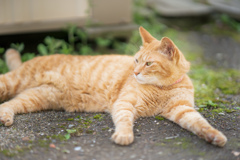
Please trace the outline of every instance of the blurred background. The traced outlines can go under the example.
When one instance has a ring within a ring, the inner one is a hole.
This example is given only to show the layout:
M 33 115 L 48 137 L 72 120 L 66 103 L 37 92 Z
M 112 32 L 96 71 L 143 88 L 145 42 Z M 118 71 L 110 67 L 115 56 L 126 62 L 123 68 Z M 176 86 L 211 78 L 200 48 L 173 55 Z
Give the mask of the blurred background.
M 160 39 L 164 36 L 171 38 L 179 48 L 192 63 L 192 70 L 189 74 L 194 81 L 197 97 L 197 104 L 207 103 L 209 101 L 220 101 L 219 94 L 216 97 L 215 93 L 228 94 L 240 94 L 240 88 L 239 81 L 240 59 L 240 0 L 171 0 L 167 1 L 163 0 L 123 0 L 119 1 L 115 0 L 71 0 L 67 1 L 63 0 L 0 0 L 0 73 L 4 73 L 8 71 L 4 59 L 4 53 L 6 49 L 11 47 L 16 49 L 21 53 L 23 62 L 38 56 L 48 55 L 57 53 L 66 54 L 87 55 L 110 54 L 124 54 L 133 55 L 138 51 L 141 41 L 138 31 L 138 27 L 142 26 L 148 30 L 154 37 Z

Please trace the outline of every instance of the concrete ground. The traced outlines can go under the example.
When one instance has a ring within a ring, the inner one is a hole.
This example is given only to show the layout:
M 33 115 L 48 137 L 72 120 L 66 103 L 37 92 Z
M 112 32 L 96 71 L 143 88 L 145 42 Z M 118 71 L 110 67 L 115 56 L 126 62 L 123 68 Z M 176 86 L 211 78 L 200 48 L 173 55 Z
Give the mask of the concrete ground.
M 203 140 L 175 124 L 167 120 L 158 120 L 153 117 L 149 118 L 141 118 L 135 122 L 134 132 L 135 134 L 135 140 L 133 144 L 129 146 L 120 146 L 111 142 L 110 138 L 114 130 L 113 124 L 110 115 L 106 114 L 100 114 L 101 119 L 94 119 L 96 114 L 80 113 L 68 113 L 60 111 L 46 111 L 48 112 L 35 113 L 20 115 L 16 116 L 14 125 L 10 127 L 1 127 L 0 132 L 0 138 L 1 148 L 7 149 L 0 153 L 0 160 L 11 159 L 13 160 L 18 159 L 30 160 L 34 159 L 38 160 L 43 159 L 49 160 L 62 159 L 72 160 L 76 159 L 97 160 L 113 160 L 132 159 L 155 160 L 160 159 L 171 160 L 176 159 L 195 160 L 236 160 L 240 157 L 233 155 L 240 151 L 240 111 L 229 114 L 223 115 L 217 115 L 211 116 L 213 113 L 205 113 L 203 114 L 213 126 L 222 131 L 228 138 L 228 142 L 224 148 L 220 148 L 207 143 Z M 78 130 L 67 140 L 63 140 L 67 129 Z M 88 120 L 92 122 L 88 125 L 83 124 Z

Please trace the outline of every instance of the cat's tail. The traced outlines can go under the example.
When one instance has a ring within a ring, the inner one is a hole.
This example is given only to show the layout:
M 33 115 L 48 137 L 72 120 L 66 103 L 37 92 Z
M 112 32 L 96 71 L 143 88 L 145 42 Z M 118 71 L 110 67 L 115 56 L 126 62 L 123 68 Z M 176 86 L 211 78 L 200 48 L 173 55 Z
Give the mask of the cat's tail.
M 5 54 L 5 59 L 8 67 L 10 71 L 11 71 L 21 66 L 22 63 L 20 54 L 17 50 L 13 49 L 8 49 Z

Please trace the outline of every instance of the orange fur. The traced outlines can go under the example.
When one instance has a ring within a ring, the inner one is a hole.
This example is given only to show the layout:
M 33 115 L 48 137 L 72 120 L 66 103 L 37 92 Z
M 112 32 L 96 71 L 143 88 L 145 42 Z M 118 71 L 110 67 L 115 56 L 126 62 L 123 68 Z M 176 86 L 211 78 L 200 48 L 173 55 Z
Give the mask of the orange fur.
M 0 101 L 7 101 L 0 105 L 0 119 L 5 126 L 12 125 L 15 114 L 32 112 L 50 109 L 63 109 L 70 112 L 107 112 L 111 113 L 116 128 L 112 138 L 115 143 L 122 145 L 127 145 L 133 142 L 134 138 L 133 131 L 133 123 L 137 118 L 147 116 L 153 116 L 159 114 L 165 117 L 196 134 L 215 145 L 223 147 L 228 139 L 219 131 L 215 129 L 193 108 L 194 104 L 194 93 L 193 86 L 189 78 L 186 74 L 190 67 L 190 63 L 186 60 L 181 52 L 170 39 L 165 37 L 159 41 L 153 37 L 144 29 L 140 26 L 140 33 L 143 43 L 143 47 L 138 51 L 134 57 L 117 55 L 89 56 L 54 55 L 35 58 L 29 61 L 24 63 L 19 67 L 6 74 L 0 76 Z M 16 55 L 16 51 L 12 50 L 8 50 L 7 55 Z M 11 64 L 10 60 L 7 64 Z
M 9 49 L 8 51 L 7 49 L 5 56 L 6 62 L 8 66 L 8 67 L 11 71 L 19 67 L 19 65 L 20 67 L 22 63 L 21 60 L 20 55 L 17 51 L 13 49 Z

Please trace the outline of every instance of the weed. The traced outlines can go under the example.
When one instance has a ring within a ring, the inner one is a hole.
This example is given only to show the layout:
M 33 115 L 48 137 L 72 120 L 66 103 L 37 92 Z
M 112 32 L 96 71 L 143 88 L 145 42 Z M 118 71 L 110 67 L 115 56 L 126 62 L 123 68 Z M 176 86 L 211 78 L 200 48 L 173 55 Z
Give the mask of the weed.
M 159 116 L 155 116 L 155 119 L 160 120 L 164 120 L 164 117 Z
M 222 22 L 230 27 L 235 30 L 239 32 L 240 32 L 240 23 L 237 21 L 233 19 L 227 15 L 226 14 L 222 14 L 220 18 Z
M 74 49 L 73 46 L 72 46 L 63 40 L 58 39 L 51 37 L 47 36 L 44 40 L 44 43 L 40 43 L 37 48 L 40 55 L 49 55 L 57 53 L 69 54 L 73 52 Z
M 4 53 L 5 49 L 1 47 L 0 48 L 0 55 Z
M 8 72 L 8 68 L 5 62 L 1 59 L 0 60 L 0 73 L 4 73 Z
M 35 53 L 26 53 L 22 55 L 21 58 L 22 62 L 24 62 L 32 59 L 36 56 Z
M 101 114 L 96 114 L 93 118 L 95 119 L 102 120 L 103 118 Z
M 77 130 L 75 129 L 66 129 L 67 134 L 64 135 L 64 136 L 66 140 L 70 139 L 71 135 L 72 134 L 77 132 Z
M 38 143 L 40 147 L 48 147 L 50 142 L 51 141 L 47 140 L 40 139 L 39 141 L 38 139 Z
M 84 119 L 84 122 L 82 123 L 84 128 L 88 128 L 92 122 L 93 121 L 89 118 Z
M 93 134 L 95 132 L 92 130 L 86 130 L 86 133 L 89 134 Z
M 64 135 L 58 134 L 59 135 L 55 135 L 47 136 L 47 138 L 51 140 L 52 139 L 63 141 L 65 140 L 65 139 Z
M 14 157 L 17 153 L 13 151 L 8 149 L 3 149 L 5 150 L 1 150 L 0 153 L 1 153 L 6 156 L 9 157 Z
M 106 128 L 102 128 L 102 131 L 105 131 L 111 129 L 108 127 L 104 127 Z
M 207 100 L 209 101 L 205 102 L 197 107 L 199 107 L 199 110 L 197 111 L 201 112 L 207 110 L 209 110 L 214 113 L 221 113 L 225 112 L 226 113 L 231 113 L 237 111 L 234 109 L 228 109 L 227 107 L 220 103 L 220 104 L 212 102 L 211 100 Z
M 67 121 L 74 121 L 74 118 L 68 118 Z
M 76 132 L 76 129 L 66 129 L 67 133 L 71 134 Z
M 19 52 L 21 53 L 24 49 L 24 44 L 22 43 L 13 43 L 9 46 L 11 46 L 11 48 L 15 49 Z
M 64 135 L 64 136 L 66 140 L 70 139 L 71 135 L 68 133 Z

